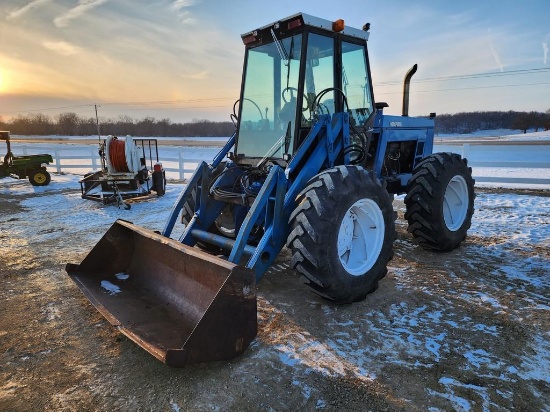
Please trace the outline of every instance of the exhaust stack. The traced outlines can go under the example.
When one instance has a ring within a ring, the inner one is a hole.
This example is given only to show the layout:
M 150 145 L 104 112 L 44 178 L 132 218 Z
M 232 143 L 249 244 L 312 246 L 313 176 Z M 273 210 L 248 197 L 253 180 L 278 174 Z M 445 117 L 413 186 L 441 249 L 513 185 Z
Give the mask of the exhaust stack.
M 409 70 L 406 75 L 404 79 L 403 90 L 403 97 L 402 116 L 408 116 L 409 108 L 409 95 L 410 83 L 412 76 L 416 73 L 417 69 L 417 64 L 414 64 Z

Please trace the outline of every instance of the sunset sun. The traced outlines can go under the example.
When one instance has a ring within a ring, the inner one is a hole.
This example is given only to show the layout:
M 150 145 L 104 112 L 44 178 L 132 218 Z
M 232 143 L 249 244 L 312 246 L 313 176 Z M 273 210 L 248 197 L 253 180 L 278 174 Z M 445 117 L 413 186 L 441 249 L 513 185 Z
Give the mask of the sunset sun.
M 10 76 L 11 78 L 9 71 L 8 72 L 4 69 L 0 68 L 0 92 L 1 94 L 5 94 L 10 92 L 10 85 L 13 85 L 13 82 L 10 82 Z

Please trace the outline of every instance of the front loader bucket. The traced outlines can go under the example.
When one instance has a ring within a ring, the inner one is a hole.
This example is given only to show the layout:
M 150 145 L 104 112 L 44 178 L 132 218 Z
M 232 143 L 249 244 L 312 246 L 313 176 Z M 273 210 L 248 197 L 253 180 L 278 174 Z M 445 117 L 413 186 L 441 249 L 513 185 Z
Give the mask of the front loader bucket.
M 255 282 L 253 271 L 184 245 L 179 242 L 121 220 L 117 220 L 80 264 L 67 264 L 66 271 L 90 301 L 112 324 L 133 341 L 167 365 L 180 367 L 186 364 L 231 359 L 242 353 L 257 334 Z

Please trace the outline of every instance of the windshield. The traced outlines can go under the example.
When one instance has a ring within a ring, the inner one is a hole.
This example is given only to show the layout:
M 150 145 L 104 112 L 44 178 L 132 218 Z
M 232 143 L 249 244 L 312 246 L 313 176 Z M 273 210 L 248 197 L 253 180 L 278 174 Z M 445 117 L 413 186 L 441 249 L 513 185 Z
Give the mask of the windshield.
M 300 64 L 300 55 L 302 35 L 300 34 L 254 48 L 249 49 L 245 74 L 244 91 L 241 101 L 241 110 L 236 151 L 236 155 L 252 158 L 261 158 L 266 157 L 281 158 L 284 154 L 292 151 L 294 137 L 297 94 Z
M 307 49 L 305 72 L 305 97 L 306 101 L 303 105 L 302 120 L 302 126 L 306 127 L 310 127 L 312 122 L 312 109 L 317 110 L 323 114 L 335 114 L 334 90 L 330 90 L 334 87 L 334 38 L 313 33 L 309 35 Z
M 362 126 L 373 111 L 373 104 L 371 96 L 371 91 L 367 69 L 367 59 L 364 46 L 346 42 L 342 42 L 342 81 L 344 94 L 346 95 L 348 106 L 351 113 L 350 121 L 353 125 Z

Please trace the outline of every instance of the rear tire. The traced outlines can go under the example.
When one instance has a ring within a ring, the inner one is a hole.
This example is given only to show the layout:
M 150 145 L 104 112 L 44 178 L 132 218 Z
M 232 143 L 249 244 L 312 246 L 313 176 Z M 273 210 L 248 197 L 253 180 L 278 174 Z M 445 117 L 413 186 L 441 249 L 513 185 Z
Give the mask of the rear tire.
M 467 166 L 467 160 L 455 153 L 436 153 L 427 157 L 416 166 L 407 187 L 407 194 L 405 198 L 406 210 L 405 217 L 409 225 L 408 230 L 419 244 L 426 248 L 441 251 L 449 251 L 457 247 L 464 240 L 471 225 L 471 221 L 474 210 L 474 181 L 471 168 Z
M 367 294 L 376 290 L 378 283 L 387 273 L 387 264 L 393 255 L 393 243 L 395 239 L 395 215 L 392 204 L 392 198 L 373 172 L 368 172 L 359 166 L 339 166 L 318 174 L 309 181 L 307 186 L 296 199 L 298 205 L 290 217 L 290 232 L 287 242 L 292 251 L 291 267 L 307 279 L 309 286 L 318 294 L 337 303 L 349 303 L 365 299 Z
M 166 182 L 165 171 L 163 170 L 161 171 L 154 171 L 152 174 L 152 181 L 153 185 L 152 189 L 156 192 L 157 196 L 162 196 L 165 194 L 166 186 Z
M 51 177 L 49 173 L 46 169 L 38 169 L 31 171 L 31 172 L 28 177 L 30 183 L 34 186 L 45 186 L 49 184 L 51 180 Z

